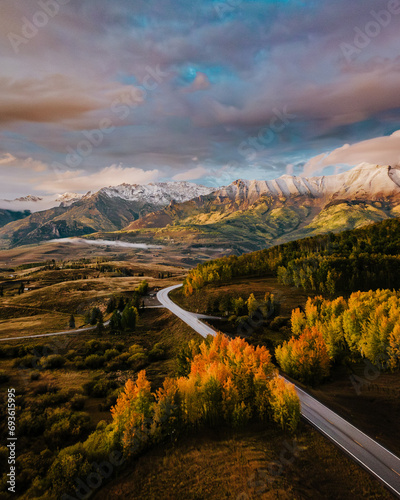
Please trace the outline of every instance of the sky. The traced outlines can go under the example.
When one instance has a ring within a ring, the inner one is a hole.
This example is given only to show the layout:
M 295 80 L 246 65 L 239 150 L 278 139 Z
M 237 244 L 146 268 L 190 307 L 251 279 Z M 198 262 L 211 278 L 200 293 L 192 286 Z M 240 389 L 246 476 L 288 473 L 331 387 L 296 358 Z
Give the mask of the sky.
M 400 58 L 398 48 L 400 25 L 400 0 L 284 0 L 278 1 L 262 0 L 3 0 L 0 9 L 0 198 L 11 199 L 29 194 L 50 196 L 56 193 L 93 191 L 110 185 L 172 181 L 189 181 L 211 186 L 224 186 L 237 179 L 272 179 L 284 174 L 313 175 L 347 169 L 359 163 L 400 164 Z

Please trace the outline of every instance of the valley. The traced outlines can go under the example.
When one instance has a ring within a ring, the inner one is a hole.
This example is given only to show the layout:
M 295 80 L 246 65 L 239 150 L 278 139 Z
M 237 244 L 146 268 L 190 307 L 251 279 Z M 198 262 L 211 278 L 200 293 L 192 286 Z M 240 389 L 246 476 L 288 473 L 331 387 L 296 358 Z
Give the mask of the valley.
M 299 339 L 292 335 L 310 335 L 307 321 L 326 336 L 321 365 L 292 375 L 293 379 L 322 402 L 395 453 L 400 453 L 400 443 L 396 441 L 400 383 L 395 351 L 387 351 L 394 369 L 373 368 L 373 345 L 361 356 L 348 337 L 342 341 L 336 325 L 332 330 L 322 312 L 317 322 L 313 301 L 330 309 L 332 301 L 339 301 L 335 314 L 341 314 L 355 293 L 371 289 L 399 288 L 397 194 L 380 201 L 371 196 L 368 201 L 310 197 L 285 197 L 250 191 L 238 200 L 228 189 L 225 196 L 212 193 L 179 203 L 171 202 L 166 208 L 144 215 L 123 229 L 70 236 L 10 247 L 0 251 L 0 388 L 15 387 L 21 417 L 18 465 L 23 471 L 18 492 L 21 499 L 44 498 L 51 484 L 49 500 L 74 491 L 77 479 L 91 470 L 92 463 L 106 460 L 112 450 L 124 453 L 124 467 L 117 467 L 100 488 L 94 488 L 94 498 L 152 497 L 162 494 L 161 498 L 231 497 L 240 498 L 391 498 L 382 485 L 303 421 L 298 423 L 296 396 L 290 394 L 290 385 L 267 382 L 277 366 L 282 365 L 282 352 Z M 202 339 L 190 327 L 158 305 L 156 294 L 159 290 L 183 282 L 170 296 L 186 310 L 213 317 L 203 320 L 226 335 L 219 340 Z M 249 362 L 244 354 L 254 350 L 262 368 L 251 376 L 260 378 L 256 385 L 242 371 L 232 372 L 236 386 L 233 390 L 225 379 L 230 349 L 219 357 L 221 366 L 210 379 L 210 371 L 216 369 L 209 359 L 226 343 L 231 343 L 242 357 L 238 367 Z M 300 452 L 278 475 L 264 472 L 281 457 L 282 444 L 294 441 Z M 146 393 L 147 404 L 127 418 L 125 411 Z M 377 292 L 367 300 L 393 302 L 398 299 Z M 126 443 L 138 435 L 139 450 L 131 454 Z M 224 465 L 233 480 L 225 484 L 218 473 Z M 274 390 L 286 394 L 278 411 Z M 192 460 L 196 465 L 185 471 L 180 463 Z M 232 390 L 242 399 L 241 406 L 232 402 Z M 177 413 L 163 417 L 166 403 Z M 35 337 L 53 332 L 67 332 L 61 336 Z M 3 475 L 1 498 L 8 499 Z M 174 482 L 167 482 L 165 470 L 172 471 Z M 385 303 L 375 309 L 386 315 Z M 0 447 L 0 463 L 7 455 Z M 194 372 L 202 377 L 193 385 Z M 206 398 L 200 407 L 192 402 Z M 128 432 L 127 422 L 137 430 Z M 154 481 L 155 470 L 161 482 Z M 216 414 L 211 409 L 222 405 Z
M 298 177 L 286 175 L 272 181 L 254 181 L 238 180 L 228 186 L 219 188 L 209 188 L 188 183 L 163 183 L 145 186 L 131 185 L 104 188 L 95 193 L 90 192 L 76 201 L 61 204 L 48 210 L 35 212 L 28 216 L 0 227 L 0 248 L 9 249 L 28 244 L 36 244 L 69 237 L 81 237 L 168 246 L 172 253 L 196 253 L 198 248 L 221 249 L 224 254 L 241 254 L 313 235 L 361 227 L 371 223 L 398 217 L 400 213 L 400 177 L 398 167 L 366 165 L 362 164 L 345 173 L 319 177 Z

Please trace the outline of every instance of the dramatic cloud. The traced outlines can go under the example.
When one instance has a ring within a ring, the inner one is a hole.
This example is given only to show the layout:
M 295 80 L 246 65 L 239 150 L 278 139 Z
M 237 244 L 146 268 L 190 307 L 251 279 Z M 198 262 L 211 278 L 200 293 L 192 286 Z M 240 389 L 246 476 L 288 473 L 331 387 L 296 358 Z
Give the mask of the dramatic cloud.
M 145 184 L 157 180 L 159 173 L 157 170 L 145 171 L 138 168 L 125 168 L 119 165 L 113 165 L 93 174 L 88 174 L 83 171 L 75 171 L 57 172 L 48 180 L 39 183 L 35 188 L 49 193 L 60 192 L 85 192 L 90 191 L 95 192 L 103 187 L 114 186 L 124 183 L 133 184 Z
M 0 158 L 0 172 L 6 168 L 11 167 L 14 171 L 17 169 L 25 169 L 29 171 L 36 172 L 43 172 L 48 169 L 47 165 L 40 161 L 34 160 L 32 158 L 22 159 L 18 159 L 14 156 L 8 153 L 1 157 Z
M 92 190 L 101 183 L 144 182 L 149 180 L 188 179 L 208 184 L 225 183 L 240 177 L 270 178 L 284 173 L 289 164 L 297 174 L 308 159 L 340 147 L 378 137 L 386 138 L 400 128 L 400 58 L 398 54 L 398 33 L 400 10 L 394 1 L 368 0 L 357 2 L 320 0 L 315 2 L 256 0 L 249 2 L 202 0 L 137 0 L 110 0 L 51 2 L 53 10 L 42 7 L 48 3 L 25 0 L 3 0 L 0 21 L 0 55 L 2 63 L 0 82 L 0 158 L 8 154 L 15 158 L 4 167 L 0 160 L 2 179 L 0 198 L 10 192 L 18 194 Z M 376 142 L 374 163 L 385 163 L 385 142 Z M 76 165 L 67 164 L 66 155 L 80 155 Z M 24 186 L 20 174 L 22 160 L 26 173 Z M 114 179 L 106 172 L 119 167 Z M 92 140 L 84 155 L 83 142 Z M 98 134 L 106 123 L 109 131 Z M 109 165 L 136 166 L 131 169 Z M 46 168 L 56 163 L 60 168 Z
M 199 166 L 176 175 L 172 177 L 172 180 L 177 181 L 184 181 L 195 180 L 203 177 L 209 174 L 209 171 L 203 167 Z
M 357 143 L 352 145 L 346 144 L 328 154 L 321 154 L 309 160 L 304 167 L 304 175 L 310 175 L 328 166 L 345 165 L 353 166 L 364 162 L 371 164 L 396 166 L 400 164 L 400 129 L 388 137 L 379 137 Z

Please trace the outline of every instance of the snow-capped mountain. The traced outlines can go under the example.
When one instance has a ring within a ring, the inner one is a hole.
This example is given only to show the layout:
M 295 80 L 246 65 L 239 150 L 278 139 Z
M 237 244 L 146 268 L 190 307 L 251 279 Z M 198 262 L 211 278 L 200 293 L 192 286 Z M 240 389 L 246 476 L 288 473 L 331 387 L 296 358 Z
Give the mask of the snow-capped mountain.
M 30 211 L 32 213 L 45 210 L 59 206 L 67 206 L 79 200 L 82 196 L 82 195 L 74 193 L 63 193 L 65 194 L 60 194 L 40 196 L 28 195 L 23 197 L 19 197 L 12 200 L 6 199 L 0 199 L 0 209 L 3 209 L 13 211 Z
M 400 167 L 378 166 L 367 164 L 361 164 L 350 170 L 336 175 L 313 177 L 304 177 L 284 175 L 272 181 L 244 180 L 240 179 L 226 187 L 219 189 L 215 194 L 222 197 L 228 197 L 232 199 L 247 199 L 252 202 L 264 195 L 287 198 L 292 197 L 305 196 L 313 198 L 336 199 L 364 199 L 375 200 L 388 198 L 400 194 Z
M 208 196 L 173 205 L 151 213 L 130 223 L 124 230 L 134 232 L 139 230 L 142 237 L 147 229 L 151 236 L 161 238 L 169 236 L 176 239 L 179 232 L 189 241 L 200 243 L 204 246 L 217 244 L 222 247 L 231 248 L 238 253 L 267 247 L 275 244 L 316 234 L 353 228 L 400 215 L 400 167 L 379 166 L 364 164 L 337 175 L 313 177 L 301 177 L 285 175 L 271 181 L 238 180 L 227 186 L 219 189 Z M 173 226 L 174 232 L 169 235 L 167 226 Z
M 234 244 L 237 249 L 262 248 L 285 238 L 306 236 L 311 231 L 325 231 L 355 227 L 370 222 L 398 216 L 400 212 L 400 167 L 380 166 L 362 164 L 346 172 L 331 176 L 305 177 L 284 175 L 274 180 L 237 180 L 228 186 L 215 189 L 184 182 L 172 182 L 137 185 L 122 184 L 114 187 L 105 187 L 94 193 L 90 192 L 83 196 L 71 193 L 53 197 L 53 208 L 28 215 L 21 213 L 15 222 L 6 223 L 14 217 L 11 213 L 4 214 L 5 226 L 0 229 L 0 237 L 16 245 L 72 236 L 80 236 L 97 232 L 134 231 L 141 230 L 140 237 L 145 238 L 143 230 L 149 228 L 149 239 L 154 237 L 154 230 L 165 229 L 169 225 L 185 227 L 182 237 L 205 238 L 209 231 L 213 240 L 220 238 L 222 246 Z M 11 203 L 41 204 L 44 200 L 28 197 Z
M 137 185 L 123 184 L 113 187 L 102 188 L 99 192 L 111 198 L 120 198 L 128 201 L 145 202 L 151 204 L 162 206 L 168 205 L 172 201 L 177 203 L 184 202 L 202 195 L 208 195 L 218 188 L 211 188 L 187 182 L 165 182 L 163 183 L 152 183 L 144 185 Z
M 172 202 L 177 203 L 182 203 L 193 198 L 210 194 L 216 189 L 186 182 L 167 182 L 142 185 L 134 185 L 124 184 L 113 187 L 105 187 L 94 193 L 88 192 L 84 196 L 74 193 L 66 193 L 62 195 L 57 195 L 49 199 L 39 198 L 35 199 L 31 196 L 5 203 L 9 208 L 19 206 L 19 210 L 26 209 L 28 203 L 32 214 L 14 223 L 7 224 L 0 232 L 0 238 L 6 238 L 14 244 L 20 244 L 70 236 L 79 236 L 100 231 L 118 231 L 133 221 L 149 213 L 167 206 Z M 42 209 L 43 204 L 51 202 L 51 209 Z M 13 220 L 8 217 L 5 221 Z
M 56 200 L 55 201 L 60 204 L 61 207 L 65 207 L 69 206 L 82 198 L 83 194 L 71 193 L 64 193 L 64 194 L 57 196 Z

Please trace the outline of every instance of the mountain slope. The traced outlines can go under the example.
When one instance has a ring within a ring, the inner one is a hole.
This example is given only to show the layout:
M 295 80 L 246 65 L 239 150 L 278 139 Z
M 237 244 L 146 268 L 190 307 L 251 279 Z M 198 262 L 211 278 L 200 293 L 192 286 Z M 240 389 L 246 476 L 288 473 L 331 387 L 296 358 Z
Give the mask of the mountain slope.
M 369 223 L 399 216 L 400 201 L 400 169 L 387 166 L 375 166 L 363 164 L 347 172 L 338 175 L 307 178 L 285 175 L 273 181 L 255 181 L 239 180 L 208 195 L 180 204 L 171 204 L 167 207 L 136 220 L 125 228 L 127 235 L 140 232 L 141 237 L 151 236 L 160 243 L 171 238 L 188 238 L 188 231 L 192 237 L 192 242 L 215 246 L 229 245 L 232 250 L 239 253 L 264 247 L 314 234 L 358 227 Z
M 12 246 L 38 242 L 51 239 L 89 234 L 99 231 L 117 231 L 141 216 L 166 205 L 175 198 L 183 202 L 191 197 L 211 192 L 212 188 L 181 182 L 183 183 L 166 183 L 152 184 L 144 186 L 124 184 L 116 187 L 104 188 L 94 194 L 89 193 L 71 204 L 69 200 L 62 200 L 60 206 L 52 209 L 34 213 L 22 220 L 11 223 L 0 229 L 0 239 Z
M 30 213 L 28 210 L 22 211 L 18 211 L 3 209 L 0 208 L 0 227 L 2 227 L 11 222 L 22 219 L 30 215 Z

